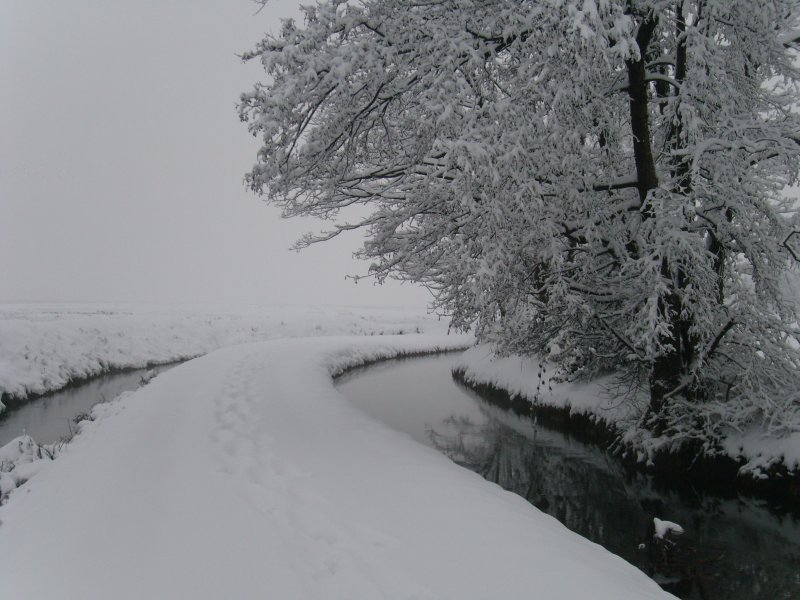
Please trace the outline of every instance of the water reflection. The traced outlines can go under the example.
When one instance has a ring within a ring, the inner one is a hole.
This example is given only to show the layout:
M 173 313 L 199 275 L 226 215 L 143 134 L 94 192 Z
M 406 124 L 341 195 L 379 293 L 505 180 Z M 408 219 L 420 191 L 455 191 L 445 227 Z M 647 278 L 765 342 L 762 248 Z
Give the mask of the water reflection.
M 25 432 L 41 444 L 50 444 L 69 437 L 74 429 L 74 419 L 81 414 L 89 413 L 94 404 L 110 400 L 124 391 L 134 390 L 146 380 L 174 366 L 174 364 L 145 369 L 138 369 L 106 374 L 30 401 L 0 414 L 0 447 Z
M 520 495 L 573 530 L 630 561 L 679 597 L 690 599 L 779 599 L 800 598 L 800 523 L 795 515 L 778 513 L 768 503 L 745 498 L 720 498 L 682 486 L 667 490 L 644 474 L 629 471 L 599 449 L 489 405 L 473 392 L 455 383 L 450 376 L 451 357 L 400 360 L 350 375 L 339 384 L 343 393 L 373 416 L 446 454 L 455 462 Z M 671 542 L 655 542 L 653 535 L 654 516 L 681 524 L 687 533 Z

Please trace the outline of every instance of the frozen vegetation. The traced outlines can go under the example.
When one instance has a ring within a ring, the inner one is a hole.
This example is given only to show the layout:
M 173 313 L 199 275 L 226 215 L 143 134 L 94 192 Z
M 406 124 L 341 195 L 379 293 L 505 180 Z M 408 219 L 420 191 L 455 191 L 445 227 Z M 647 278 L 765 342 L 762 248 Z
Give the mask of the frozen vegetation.
M 102 305 L 5 305 L 0 308 L 0 412 L 9 399 L 19 402 L 110 370 L 141 367 L 187 359 L 228 345 L 279 338 L 339 335 L 374 335 L 446 332 L 448 321 L 418 310 L 400 309 L 266 307 L 239 308 Z M 668 436 L 654 437 L 638 425 L 647 404 L 646 398 L 620 400 L 612 376 L 575 384 L 556 378 L 557 366 L 531 358 L 496 356 L 486 344 L 466 353 L 460 365 L 471 381 L 492 384 L 529 399 L 591 415 L 621 429 L 645 454 L 675 444 Z M 721 449 L 730 456 L 746 458 L 746 469 L 758 474 L 773 465 L 783 463 L 790 469 L 800 467 L 800 425 L 794 424 L 795 431 L 772 436 L 759 427 L 728 431 Z
M 195 357 L 227 345 L 278 338 L 351 334 L 370 335 L 416 333 L 446 330 L 446 323 L 419 310 L 274 307 L 247 308 L 193 307 L 178 308 L 113 305 L 5 305 L 0 308 L 0 401 L 10 397 L 18 400 L 56 390 L 75 380 L 85 379 L 113 369 L 137 368 Z
M 252 189 L 289 216 L 328 217 L 327 229 L 299 240 L 300 247 L 361 227 L 367 236 L 359 255 L 372 261 L 372 274 L 423 283 L 433 291 L 435 305 L 505 353 L 545 357 L 567 380 L 586 381 L 613 372 L 616 402 L 639 402 L 639 445 L 662 441 L 683 453 L 706 458 L 725 452 L 751 455 L 796 444 L 800 433 L 800 336 L 796 290 L 800 252 L 800 211 L 785 190 L 800 183 L 799 49 L 800 12 L 796 0 L 507 0 L 410 2 L 404 0 L 322 1 L 303 7 L 303 21 L 284 20 L 280 31 L 266 36 L 243 56 L 263 66 L 265 77 L 240 97 L 239 114 L 262 144 L 247 179 Z
M 159 376 L 139 390 L 100 406 L 54 461 L 42 459 L 34 441 L 21 437 L 2 449 L 2 457 L 26 471 L 16 484 L 36 472 L 31 481 L 10 492 L 0 510 L 0 598 L 254 598 L 443 599 L 543 597 L 553 599 L 639 600 L 669 596 L 631 565 L 571 532 L 524 501 L 359 412 L 333 388 L 331 376 L 351 366 L 399 354 L 462 346 L 472 341 L 468 337 L 404 335 L 283 339 L 231 346 L 190 361 Z M 8 472 L 2 485 L 11 487 Z

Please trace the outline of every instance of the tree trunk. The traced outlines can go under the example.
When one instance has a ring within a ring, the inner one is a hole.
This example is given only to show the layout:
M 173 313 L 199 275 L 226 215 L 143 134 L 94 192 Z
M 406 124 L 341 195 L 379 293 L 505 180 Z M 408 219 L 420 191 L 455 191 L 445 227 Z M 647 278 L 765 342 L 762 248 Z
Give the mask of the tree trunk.
M 665 425 L 663 412 L 671 392 L 679 387 L 695 352 L 694 344 L 691 335 L 692 319 L 685 316 L 679 291 L 685 284 L 684 275 L 681 271 L 675 272 L 667 257 L 662 257 L 660 271 L 662 276 L 672 291 L 659 300 L 659 312 L 668 324 L 667 331 L 659 341 L 663 350 L 655 359 L 651 367 L 649 380 L 650 398 L 646 421 L 656 434 L 661 433 Z M 646 58 L 657 24 L 656 18 L 649 14 L 641 23 L 636 37 L 640 59 L 627 61 L 631 128 L 642 219 L 655 217 L 648 194 L 659 185 L 652 147 L 649 106 L 649 85 L 646 79 Z M 680 188 L 674 191 L 687 195 L 691 185 L 689 179 L 690 169 L 686 163 L 678 161 L 672 169 Z M 686 45 L 681 43 L 676 58 L 676 80 L 681 81 L 686 75 Z M 672 132 L 672 147 L 677 148 L 683 143 L 681 123 L 677 123 Z M 680 1 L 677 6 L 678 14 L 678 33 L 682 35 L 685 24 L 682 19 L 682 7 Z
M 687 364 L 684 348 L 684 327 L 680 318 L 682 303 L 677 293 L 674 291 L 659 301 L 659 309 L 669 324 L 669 332 L 660 341 L 664 346 L 663 352 L 654 360 L 650 373 L 650 400 L 646 418 L 646 422 L 656 435 L 662 433 L 665 426 L 663 411 L 668 401 L 667 396 L 681 385 L 681 377 Z M 669 277 L 670 271 L 667 259 L 663 259 L 661 269 L 663 277 Z
M 637 174 L 637 186 L 644 216 L 648 218 L 647 197 L 648 193 L 658 185 L 658 181 L 651 143 L 650 123 L 648 101 L 648 94 L 645 65 L 647 50 L 657 23 L 655 17 L 649 16 L 641 23 L 636 38 L 640 51 L 640 59 L 627 61 L 627 65 L 629 92 L 629 101 L 634 157 Z

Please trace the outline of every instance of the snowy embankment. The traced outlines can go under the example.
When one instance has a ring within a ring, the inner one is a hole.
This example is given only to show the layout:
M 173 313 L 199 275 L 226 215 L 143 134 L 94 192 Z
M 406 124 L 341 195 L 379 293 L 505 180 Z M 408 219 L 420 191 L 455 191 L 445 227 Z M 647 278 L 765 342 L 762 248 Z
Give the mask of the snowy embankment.
M 364 335 L 442 332 L 447 324 L 419 310 L 395 309 L 266 307 L 246 309 L 196 307 L 192 308 L 78 305 L 0 305 L 0 413 L 3 409 L 2 400 L 12 398 L 19 400 L 59 389 L 74 380 L 85 379 L 113 369 L 137 368 L 196 357 L 227 345 L 278 338 L 332 335 Z
M 633 417 L 637 408 L 628 403 L 610 401 L 604 389 L 605 380 L 600 380 L 589 383 L 578 383 L 560 382 L 554 380 L 555 368 L 533 357 L 509 356 L 498 356 L 488 344 L 480 344 L 470 349 L 460 356 L 454 365 L 454 369 L 462 372 L 467 380 L 472 383 L 489 385 L 506 391 L 512 396 L 520 396 L 530 401 L 589 415 L 592 415 L 609 423 L 624 422 Z
M 566 410 L 570 415 L 583 415 L 610 428 L 622 435 L 623 439 L 633 441 L 632 446 L 640 452 L 639 461 L 645 461 L 657 451 L 668 449 L 674 440 L 653 438 L 636 426 L 647 399 L 638 403 L 613 398 L 612 377 L 585 383 L 558 382 L 553 380 L 554 369 L 534 358 L 515 356 L 497 357 L 489 345 L 478 345 L 464 353 L 453 366 L 468 383 L 487 386 L 506 391 L 512 397 L 518 396 L 536 405 Z M 783 465 L 790 471 L 800 470 L 800 432 L 781 438 L 770 438 L 757 429 L 744 432 L 731 431 L 723 442 L 723 451 L 728 457 L 742 463 L 740 473 L 759 478 L 772 466 Z
M 399 354 L 464 344 L 469 339 L 453 337 L 391 336 L 281 340 L 228 347 L 188 362 L 155 378 L 150 384 L 102 407 L 55 461 L 46 461 L 31 481 L 14 491 L 0 510 L 0 598 L 106 599 L 110 598 L 453 599 L 518 598 L 638 600 L 669 597 L 633 566 L 573 533 L 523 500 L 357 411 L 332 385 L 331 375 L 364 362 Z

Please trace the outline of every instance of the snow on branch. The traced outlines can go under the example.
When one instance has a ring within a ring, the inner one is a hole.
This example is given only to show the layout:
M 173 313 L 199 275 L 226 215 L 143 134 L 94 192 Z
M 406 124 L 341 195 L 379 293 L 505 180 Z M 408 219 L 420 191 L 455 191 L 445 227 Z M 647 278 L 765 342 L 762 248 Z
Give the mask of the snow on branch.
M 653 430 L 717 436 L 716 422 L 744 428 L 757 417 L 773 431 L 800 429 L 790 409 L 800 386 L 800 350 L 788 342 L 786 325 L 799 319 L 781 287 L 798 255 L 796 212 L 782 190 L 800 180 L 800 123 L 796 58 L 797 25 L 795 0 L 772 0 L 754 14 L 751 0 L 674 1 L 624 0 L 549 2 L 534 0 L 436 1 L 367 0 L 357 3 L 322 0 L 304 9 L 305 25 L 285 22 L 280 35 L 269 36 L 244 57 L 262 62 L 267 79 L 241 98 L 240 117 L 263 143 L 246 183 L 289 215 L 323 217 L 335 222 L 327 231 L 302 238 L 299 247 L 359 228 L 367 234 L 359 256 L 370 261 L 377 276 L 416 281 L 432 289 L 435 307 L 452 316 L 454 327 L 475 327 L 481 337 L 508 351 L 546 354 L 557 344 L 559 366 L 568 378 L 613 371 L 649 390 Z

